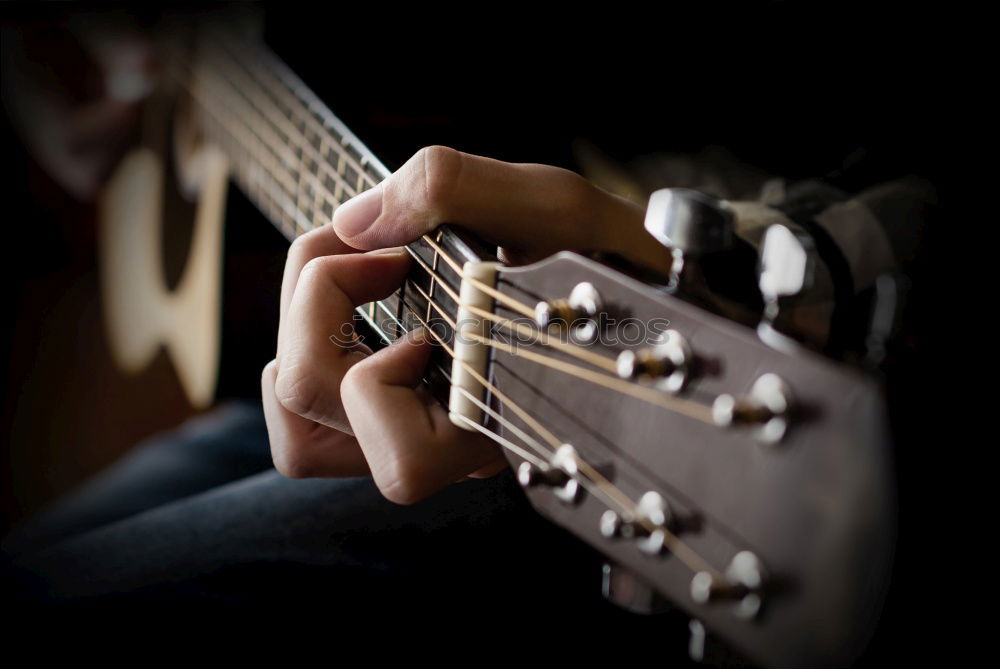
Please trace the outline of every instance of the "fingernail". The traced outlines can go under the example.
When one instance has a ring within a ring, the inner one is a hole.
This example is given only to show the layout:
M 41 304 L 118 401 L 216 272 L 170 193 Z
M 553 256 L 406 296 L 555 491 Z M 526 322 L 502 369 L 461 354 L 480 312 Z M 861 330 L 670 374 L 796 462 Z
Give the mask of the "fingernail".
M 388 247 L 390 248 L 385 248 L 368 251 L 365 255 L 409 255 L 404 247 Z
M 372 188 L 358 195 L 339 206 L 335 211 L 332 218 L 333 225 L 339 236 L 348 238 L 357 236 L 369 228 L 380 215 L 382 206 L 382 185 L 378 184 Z

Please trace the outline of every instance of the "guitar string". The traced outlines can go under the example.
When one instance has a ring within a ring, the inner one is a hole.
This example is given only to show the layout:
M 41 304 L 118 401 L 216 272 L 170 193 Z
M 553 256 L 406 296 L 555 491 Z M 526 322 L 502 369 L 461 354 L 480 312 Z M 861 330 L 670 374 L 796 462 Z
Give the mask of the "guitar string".
M 454 352 L 441 337 L 432 331 L 427 324 L 414 313 L 423 326 L 427 328 L 449 355 L 469 372 L 474 374 L 477 379 L 485 388 L 499 397 L 504 404 L 513 410 L 524 411 L 512 401 L 508 399 L 491 383 L 482 377 L 465 361 L 455 358 Z M 616 488 L 607 481 L 607 487 L 597 486 L 601 493 L 624 510 L 630 513 L 634 512 L 634 504 L 624 493 L 616 494 Z M 453 329 L 457 331 L 457 325 L 438 304 L 430 303 L 441 316 Z M 562 446 L 564 442 L 553 435 L 550 431 L 546 431 L 551 438 L 543 436 L 555 448 Z M 412 285 L 426 298 L 427 294 L 417 285 Z M 485 404 L 474 398 L 475 403 L 481 408 L 485 408 Z M 545 454 L 550 458 L 554 455 L 554 451 L 549 451 Z M 465 391 L 460 386 L 459 390 Z M 583 461 L 579 457 L 577 461 Z M 628 511 L 629 507 L 633 511 Z
M 626 496 L 622 493 L 620 497 L 613 492 L 614 486 L 610 482 L 606 482 L 609 487 L 608 491 L 609 497 L 618 497 L 617 501 L 620 506 L 626 508 L 630 505 L 634 506 L 634 503 Z M 443 309 L 438 304 L 430 303 L 441 316 L 453 329 L 457 331 L 457 325 Z M 490 391 L 496 393 L 499 391 L 494 386 L 484 379 L 480 382 Z M 564 443 L 553 435 L 553 440 L 549 442 L 555 446 Z M 417 290 L 426 298 L 429 296 L 417 285 L 413 283 L 413 287 Z M 446 352 L 454 358 L 453 350 L 444 343 Z M 471 367 L 464 361 L 459 361 L 467 370 Z M 596 470 L 592 470 L 597 477 L 603 479 Z M 421 324 L 427 325 L 421 320 Z M 439 337 L 435 336 L 436 340 Z
M 290 136 L 287 142 L 281 139 L 282 128 L 274 125 L 273 116 L 261 119 L 261 112 L 240 88 L 207 66 L 193 67 L 181 60 L 175 61 L 187 66 L 193 82 L 174 73 L 179 82 L 193 95 L 210 114 L 219 118 L 219 124 L 227 134 L 235 134 L 229 124 L 222 121 L 223 117 L 235 121 L 252 137 L 252 141 L 243 143 L 261 148 L 267 155 L 263 158 L 255 151 L 251 150 L 260 166 L 282 187 L 295 212 L 288 212 L 293 221 L 295 230 L 289 233 L 290 238 L 323 225 L 324 220 L 317 220 L 317 212 L 329 217 L 342 200 L 335 192 L 331 192 L 306 165 L 304 161 L 300 161 L 297 169 L 298 183 L 290 174 L 297 160 L 287 146 L 294 137 Z M 354 196 L 358 191 L 344 180 L 343 176 L 310 146 L 307 150 L 301 142 L 295 141 L 297 149 L 308 153 L 318 169 L 337 182 L 335 189 L 346 193 L 345 199 Z M 314 203 L 321 197 L 329 207 L 329 211 L 314 206 L 309 219 L 302 212 L 302 195 L 309 195 L 307 186 L 313 189 Z M 331 138 L 328 131 L 318 137 L 342 160 L 338 170 L 345 170 L 345 145 Z M 217 89 L 213 90 L 211 96 L 202 94 L 199 89 L 212 81 L 222 85 L 217 87 L 231 92 L 225 95 L 226 106 L 214 103 L 213 97 L 220 97 Z M 365 173 L 365 180 L 374 185 L 372 177 Z M 309 185 L 302 182 L 303 175 L 309 180 Z M 226 72 L 232 73 L 232 68 L 225 68 Z M 218 70 L 223 67 L 216 61 Z
M 664 546 L 693 572 L 703 571 L 709 574 L 714 584 L 721 587 L 725 582 L 721 573 L 704 558 L 667 528 L 655 525 L 651 520 L 637 513 L 638 506 L 635 502 L 585 460 L 577 455 L 574 460 L 583 478 L 572 477 L 596 496 L 603 497 L 612 506 L 617 506 L 625 518 L 634 520 L 644 526 L 649 532 L 660 531 L 664 538 Z M 503 394 L 491 383 L 476 372 L 468 362 L 454 357 L 453 349 L 411 308 L 414 316 L 426 330 L 444 349 L 457 362 L 479 382 L 500 399 L 502 403 L 520 415 L 524 411 Z M 450 317 L 437 306 L 432 303 L 446 321 L 450 321 Z M 479 424 L 465 418 L 470 425 Z M 455 327 L 452 320 L 449 324 Z M 560 446 L 563 443 L 556 439 Z M 489 435 L 489 430 L 483 433 Z
M 236 81 L 229 83 L 229 88 L 245 99 L 250 105 L 261 113 L 279 133 L 287 137 L 286 146 L 291 143 L 316 164 L 318 170 L 334 180 L 339 188 L 353 196 L 360 192 L 357 183 L 352 184 L 326 161 L 321 152 L 316 149 L 273 104 L 269 103 L 249 76 L 242 75 L 234 68 L 226 68 L 220 63 L 220 67 L 248 85 L 239 85 Z M 327 188 L 319 189 L 323 184 L 319 176 L 308 169 L 298 169 L 299 182 L 296 195 L 308 194 L 302 186 L 301 181 L 303 176 L 309 180 L 317 193 L 323 196 L 334 208 L 343 201 L 336 196 L 336 190 L 331 194 Z M 217 79 L 222 79 L 221 72 L 213 72 L 209 67 L 205 71 Z M 216 55 L 213 60 L 217 59 L 220 54 L 213 50 Z M 289 162 L 294 163 L 295 159 L 293 154 Z
M 217 43 L 230 53 L 224 54 L 218 50 L 212 51 L 217 59 L 227 59 L 234 67 L 223 67 L 228 73 L 246 71 L 246 76 L 237 75 L 253 89 L 260 91 L 260 95 L 251 97 L 257 100 L 271 99 L 265 106 L 272 111 L 266 115 L 279 132 L 284 132 L 301 151 L 310 153 L 318 168 L 325 167 L 343 187 L 349 198 L 381 181 L 389 172 L 350 132 L 307 90 L 293 90 L 304 85 L 296 81 L 288 82 L 275 69 L 288 70 L 262 45 L 251 45 L 227 35 L 220 35 Z M 337 154 L 338 165 L 335 171 L 325 162 L 324 147 Z M 349 166 L 357 175 L 356 185 L 347 184 L 346 171 Z M 305 133 L 308 125 L 321 145 L 317 150 Z M 334 190 L 331 197 L 337 204 L 345 201 Z M 295 116 L 301 118 L 303 130 L 298 129 Z M 316 114 L 329 117 L 322 122 L 316 118 Z M 287 108 L 289 119 L 282 111 L 282 105 Z M 244 87 L 233 87 L 242 93 Z
M 510 332 L 527 337 L 536 338 L 544 345 L 551 347 L 590 363 L 595 366 L 610 371 L 617 371 L 615 360 L 549 336 L 540 330 L 533 329 L 474 306 L 462 302 L 456 292 L 443 281 L 443 277 L 428 266 L 424 260 L 411 250 L 410 253 L 426 272 L 436 281 L 435 285 L 440 286 L 459 308 L 463 307 L 484 318 L 496 323 Z
M 561 350 L 566 353 L 584 360 L 607 371 L 616 372 L 615 362 L 607 357 L 596 354 L 584 348 L 558 340 L 550 340 L 544 333 L 536 332 L 532 336 L 541 336 L 543 344 Z M 294 135 L 301 139 L 306 150 L 311 152 L 318 163 L 322 161 L 322 156 L 316 154 L 312 147 L 308 145 L 308 140 L 294 128 L 290 129 L 279 127 L 279 131 L 290 137 Z M 273 108 L 264 112 L 275 126 L 288 126 L 288 121 L 280 115 L 280 109 L 276 115 Z M 461 272 L 454 260 L 439 247 L 433 240 L 425 236 L 425 240 L 429 242 L 456 271 Z M 531 332 L 526 328 L 510 321 L 503 321 L 491 314 L 491 318 L 506 328 L 515 327 L 520 333 Z M 505 303 L 523 314 L 533 317 L 533 311 L 528 307 L 510 300 Z M 479 282 L 478 287 L 484 290 L 500 301 L 504 302 L 506 296 Z M 259 99 L 261 96 L 253 96 L 245 91 L 245 86 L 238 87 L 234 85 L 232 88 L 236 90 L 253 105 L 253 99 Z M 248 71 L 255 71 L 247 64 L 233 59 L 237 66 L 241 65 Z M 235 46 L 230 40 L 224 40 L 224 44 Z M 447 284 L 439 282 L 441 286 L 447 290 Z M 315 176 L 309 173 L 309 177 L 315 181 Z M 322 184 L 317 181 L 316 186 L 322 188 Z M 457 304 L 459 300 L 453 296 Z M 244 76 L 243 81 L 249 81 Z M 296 195 L 302 195 L 300 190 Z M 265 86 L 259 86 L 260 90 Z M 265 75 L 269 73 L 263 71 Z
M 520 356 L 535 362 L 650 403 L 667 410 L 676 412 L 696 420 L 714 425 L 710 406 L 669 395 L 659 390 L 600 373 L 547 356 L 521 349 L 511 345 L 478 335 L 471 335 L 479 343 L 499 349 L 511 355 Z M 411 251 L 413 256 L 427 273 L 436 279 L 438 284 L 459 308 L 464 308 L 480 317 L 497 323 L 510 332 L 518 324 L 475 306 L 461 302 L 457 294 L 421 258 Z M 579 357 L 579 347 L 567 345 L 568 350 L 559 348 L 565 352 Z M 526 328 L 517 332 L 544 337 L 542 332 Z M 447 253 L 439 247 L 435 250 L 448 262 Z M 539 340 L 544 344 L 550 345 L 557 340 L 549 337 L 549 341 Z M 594 354 L 595 359 L 611 360 Z M 462 280 L 470 278 L 460 273 Z M 475 281 L 477 288 L 483 282 Z M 595 362 L 587 356 L 586 361 Z
M 255 177 L 263 176 L 269 178 L 273 185 L 269 189 L 268 196 L 273 199 L 276 192 L 283 203 L 288 202 L 291 206 L 290 210 L 285 212 L 295 223 L 297 228 L 300 223 L 296 219 L 304 216 L 289 196 L 291 189 L 285 181 L 287 174 L 273 167 L 274 159 L 267 145 L 254 134 L 251 126 L 225 108 L 214 103 L 211 97 L 202 92 L 198 78 L 189 84 L 180 76 L 182 83 L 207 114 L 212 125 L 217 126 L 223 135 L 231 137 L 235 147 L 233 164 L 237 175 L 246 179 L 249 184 L 254 184 Z M 253 159 L 249 163 L 239 160 L 239 154 L 245 154 Z M 218 134 L 212 138 L 225 145 L 231 142 L 220 138 Z M 315 221 L 308 221 L 301 226 L 314 226 Z
M 593 494 L 605 497 L 610 506 L 617 506 L 628 516 L 636 519 L 650 531 L 659 529 L 663 532 L 665 546 L 693 571 L 707 571 L 712 577 L 714 583 L 722 583 L 721 574 L 687 544 L 679 539 L 676 535 L 665 528 L 657 528 L 646 519 L 636 516 L 637 505 L 626 495 L 584 459 L 578 457 L 574 459 L 585 479 L 576 479 Z M 416 283 L 411 282 L 413 288 L 417 290 L 453 329 L 457 331 L 457 325 L 441 307 L 429 299 L 429 295 Z M 505 427 L 512 428 L 511 424 L 464 389 L 456 387 L 480 408 L 499 420 Z M 412 308 L 407 305 L 419 321 L 454 359 L 454 351 L 429 326 Z M 466 370 L 472 373 L 478 381 L 495 394 L 499 393 L 498 389 L 480 376 L 464 361 L 456 359 Z M 466 422 L 485 434 L 489 435 L 488 431 L 464 416 L 459 416 Z M 488 340 L 477 335 L 471 336 L 484 343 Z M 523 433 L 518 430 L 519 435 L 524 439 Z M 588 485 L 588 480 L 593 482 L 594 486 Z
M 564 443 L 511 399 L 486 379 L 467 362 L 458 359 L 465 370 L 513 411 L 554 449 L 557 449 Z M 431 300 L 429 303 L 454 330 L 456 326 L 455 322 L 451 319 L 441 306 Z M 419 322 L 430 330 L 434 337 L 445 345 L 445 349 L 454 359 L 454 354 L 450 347 L 436 334 L 418 314 L 414 311 L 413 315 L 417 318 Z M 412 284 L 425 298 L 429 297 L 416 283 Z
M 303 211 L 301 203 L 302 195 L 308 190 L 303 186 L 302 177 L 306 177 L 315 191 L 323 196 L 333 210 L 340 204 L 339 199 L 324 186 L 317 175 L 306 169 L 304 164 L 299 165 L 297 182 L 291 175 L 292 165 L 297 161 L 286 153 L 287 145 L 276 135 L 274 130 L 261 123 L 253 124 L 253 116 L 237 113 L 228 115 L 246 128 L 258 140 L 254 143 L 265 147 L 275 163 L 280 164 L 285 168 L 272 170 L 285 187 L 297 210 Z M 216 108 L 221 114 L 226 115 L 226 109 L 238 110 L 242 106 L 233 93 L 222 93 L 221 91 L 238 91 L 234 86 L 219 86 L 213 93 L 213 97 L 226 99 L 226 105 L 216 105 L 205 95 L 199 97 L 203 105 Z M 346 186 L 346 182 L 323 161 L 320 165 L 338 184 L 337 188 L 346 189 L 352 196 L 355 192 Z M 196 76 L 199 83 L 210 86 L 213 81 L 219 82 L 219 77 L 198 72 Z M 301 225 L 303 233 L 317 227 L 317 220 L 308 220 Z
M 636 516 L 636 505 L 632 501 L 585 461 L 577 457 L 577 464 L 584 476 L 598 486 L 595 490 L 601 490 L 605 496 L 614 500 L 616 505 L 620 507 L 622 511 L 630 516 Z M 720 581 L 721 577 L 718 571 L 674 535 L 664 530 L 665 542 L 671 552 L 675 554 L 694 571 L 705 571 L 713 576 L 713 580 Z M 560 441 L 545 428 L 480 375 L 464 361 L 459 361 L 477 381 L 488 388 L 506 405 L 534 429 L 544 438 L 555 446 L 561 445 Z M 483 292 L 491 293 L 499 301 L 514 305 L 516 310 L 526 314 L 534 314 L 527 306 L 523 305 L 483 284 L 479 288 L 487 288 Z M 426 236 L 424 238 L 462 277 L 462 273 L 453 259 L 431 239 Z M 229 134 L 235 136 L 233 129 L 217 118 L 217 123 Z M 266 171 L 270 166 L 273 159 L 262 161 L 257 157 L 258 162 Z M 643 518 L 636 519 L 646 525 L 649 530 L 659 529 Z M 428 331 L 441 345 L 446 346 L 445 342 L 428 327 Z M 280 188 L 279 179 L 275 178 L 274 174 L 267 174 L 271 179 L 272 183 Z M 198 96 L 204 107 L 210 107 L 205 95 Z M 429 300 L 430 304 L 440 311 L 442 315 L 446 315 L 435 302 Z M 232 118 L 232 114 L 227 114 L 222 110 L 216 109 L 216 115 L 220 112 L 225 116 Z M 440 276 L 433 274 L 438 280 L 438 285 L 447 286 L 441 280 Z M 414 316 L 427 328 L 426 323 L 414 312 Z M 291 201 L 286 193 L 282 192 L 282 200 Z M 253 128 L 244 122 L 249 132 L 253 135 Z M 264 139 L 258 135 L 259 143 L 266 143 Z M 297 211 L 297 206 L 293 205 L 296 214 L 302 214 Z M 269 197 L 274 197 L 268 192 Z M 191 91 L 197 95 L 197 91 Z
M 554 341 L 543 341 L 544 345 L 548 345 L 585 360 L 608 371 L 615 371 L 616 367 L 614 361 L 577 346 L 560 341 L 555 339 Z M 533 316 L 533 312 L 527 305 L 522 305 L 484 284 L 477 282 L 477 286 L 499 301 L 504 302 L 509 306 L 520 311 L 520 313 Z M 457 272 L 461 273 L 461 269 L 454 260 L 429 237 L 425 236 L 425 241 L 429 242 L 432 246 Z M 235 90 L 253 105 L 252 99 L 260 96 L 252 96 L 243 89 L 246 87 L 238 87 L 234 85 L 230 87 Z M 280 118 L 280 111 L 276 120 L 272 109 L 271 113 L 265 112 L 273 125 L 278 126 L 280 121 L 284 121 L 287 126 L 287 119 Z M 313 175 L 307 172 L 308 176 L 314 181 L 317 188 L 325 191 L 329 197 L 329 193 Z M 294 135 L 305 141 L 306 139 L 294 129 L 290 132 L 286 127 L 284 131 L 288 137 Z M 323 157 L 315 153 L 311 146 L 306 145 L 305 149 L 314 153 L 314 159 L 319 163 Z M 509 327 L 518 325 L 505 320 L 502 325 Z M 523 333 L 527 329 L 520 325 L 519 331 Z M 547 339 L 545 333 L 537 333 L 543 337 Z M 441 283 L 442 287 L 447 288 L 446 284 Z M 301 196 L 301 190 L 296 194 Z M 249 70 L 248 65 L 243 66 Z M 289 191 L 294 190 L 289 187 Z M 334 194 L 333 199 L 337 199 Z M 459 300 L 454 298 L 457 303 Z
M 578 459 L 577 465 L 585 472 L 585 476 L 591 479 L 596 487 L 591 485 L 585 478 L 582 483 L 591 489 L 591 493 L 605 496 L 613 503 L 618 505 L 625 513 L 634 514 L 635 504 L 608 481 L 601 476 L 586 462 Z M 538 451 L 551 457 L 552 453 L 546 451 L 536 442 L 521 430 L 488 407 L 465 389 L 459 387 L 458 390 L 465 395 L 478 406 L 503 424 L 509 429 L 522 438 L 525 442 L 532 443 Z M 500 443 L 526 460 L 531 461 L 537 466 L 545 467 L 545 464 L 508 440 L 463 416 L 459 416 L 473 427 Z M 465 362 L 461 361 L 464 367 L 476 377 L 478 381 L 487 385 L 494 394 L 503 399 L 513 411 L 516 405 L 502 394 L 499 390 L 483 379 Z M 440 307 L 417 285 L 412 284 L 444 318 L 454 325 Z M 439 342 L 453 358 L 454 353 L 443 340 L 439 338 L 428 328 Z M 459 302 L 448 285 L 439 280 L 438 283 L 449 292 L 455 301 Z M 446 260 L 454 266 L 454 261 L 446 254 L 442 254 Z M 426 328 L 426 325 L 415 311 L 411 310 L 415 316 Z M 535 430 L 544 435 L 551 434 L 546 430 L 537 430 L 538 425 Z M 315 179 L 314 175 L 310 174 L 318 187 L 322 188 L 321 184 Z M 431 276 L 438 278 L 432 270 Z M 555 438 L 551 437 L 554 442 L 559 442 Z M 272 123 L 278 124 L 272 117 Z
M 462 387 L 453 386 L 481 409 L 521 439 L 538 454 L 550 460 L 554 455 L 554 451 L 550 450 Z M 464 416 L 459 416 L 482 433 L 542 470 L 548 469 L 550 466 L 547 460 L 543 460 L 497 433 L 472 421 Z M 418 311 L 410 304 L 403 299 L 402 303 L 428 332 L 432 332 L 428 323 L 420 318 Z M 440 337 L 437 342 L 447 354 L 454 359 L 454 350 Z M 451 375 L 439 364 L 434 365 L 451 384 Z M 406 327 L 396 316 L 386 312 L 399 327 Z M 415 283 L 411 280 L 409 284 L 427 298 L 426 293 Z M 447 314 L 441 311 L 441 315 L 447 322 L 452 323 Z M 484 380 L 495 394 L 500 393 L 497 389 Z M 601 491 L 593 491 L 596 495 Z M 508 399 L 512 406 L 513 401 Z
M 259 45 L 250 45 L 234 38 L 225 38 L 218 42 L 231 51 L 232 61 L 252 75 L 256 75 L 261 79 L 270 79 L 271 85 L 260 84 L 261 89 L 276 99 L 274 95 L 275 91 L 279 92 L 285 100 L 290 113 L 295 114 L 302 118 L 304 125 L 311 125 L 314 131 L 321 138 L 332 130 L 318 121 L 310 110 L 307 101 L 294 91 L 288 83 L 273 71 L 278 60 L 265 48 Z M 338 157 L 342 157 L 346 163 L 362 174 L 369 183 L 369 188 L 378 182 L 365 170 L 369 164 L 364 155 L 358 160 L 347 151 L 333 147 L 338 153 Z M 268 60 L 270 67 L 251 67 L 250 63 L 259 64 L 261 60 Z M 339 143 L 344 149 L 348 148 L 349 142 L 346 133 Z M 233 50 L 246 54 L 247 58 L 240 58 Z
M 648 402 L 666 410 L 671 410 L 709 424 L 713 423 L 710 407 L 668 395 L 660 391 L 618 378 L 596 372 L 535 353 L 520 350 L 492 339 L 482 339 L 482 343 L 548 366 L 559 371 Z M 530 307 L 474 278 L 466 276 L 461 267 L 443 248 L 428 235 L 424 235 L 423 239 L 464 280 L 470 280 L 475 286 L 509 307 L 521 313 L 535 314 Z M 463 305 L 457 294 L 443 281 L 441 276 L 432 269 L 411 249 L 407 247 L 410 253 L 456 304 L 468 308 L 479 316 L 497 323 L 509 331 L 526 332 L 526 328 L 509 320 L 469 305 Z M 542 340 L 543 345 L 549 345 L 604 369 L 610 369 L 614 363 L 609 359 L 586 350 L 580 347 L 547 337 L 543 332 L 527 330 L 533 336 L 546 337 L 548 341 Z M 193 94 L 207 107 L 214 107 L 207 97 L 193 90 Z M 219 114 L 226 115 L 225 109 L 218 109 Z M 240 119 L 247 128 L 252 131 L 244 119 Z M 224 128 L 232 130 L 229 124 L 222 124 Z

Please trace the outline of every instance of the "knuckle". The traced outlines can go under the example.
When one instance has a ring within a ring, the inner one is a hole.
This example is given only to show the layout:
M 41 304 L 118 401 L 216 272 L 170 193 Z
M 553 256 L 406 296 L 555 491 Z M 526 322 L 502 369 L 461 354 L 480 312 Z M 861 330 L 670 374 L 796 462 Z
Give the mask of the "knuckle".
M 266 389 L 267 386 L 270 382 L 270 380 L 275 372 L 277 365 L 277 361 L 273 359 L 262 368 L 261 375 L 261 380 L 262 388 Z
M 318 475 L 315 464 L 309 456 L 300 449 L 292 447 L 272 448 L 272 460 L 276 470 L 286 478 L 295 479 L 310 478 Z
M 459 151 L 443 146 L 436 145 L 425 147 L 418 152 L 420 159 L 416 163 L 422 167 L 423 173 L 424 195 L 426 207 L 433 211 L 442 212 L 447 210 L 454 196 L 462 169 L 462 155 Z
M 348 368 L 344 374 L 341 381 L 341 393 L 346 405 L 349 398 L 357 394 L 364 380 L 364 376 L 363 371 L 358 370 L 364 366 L 364 361 L 361 361 Z
M 344 373 L 340 382 L 342 402 L 346 410 L 350 411 L 350 406 L 355 400 L 360 403 L 364 403 L 366 395 L 372 391 L 371 385 L 378 382 L 375 376 L 375 370 L 370 363 L 371 357 L 360 360 L 349 367 Z
M 289 247 L 287 255 L 287 262 L 299 265 L 303 265 L 321 255 L 320 236 L 325 232 L 321 229 L 317 229 L 304 234 L 296 238 Z
M 289 370 L 283 370 L 279 373 L 275 383 L 275 395 L 280 405 L 285 409 L 299 416 L 308 417 L 314 413 L 322 391 L 319 379 L 313 374 L 300 368 Z
M 391 502 L 401 505 L 413 505 L 426 497 L 426 493 L 423 489 L 420 478 L 414 472 L 400 466 L 397 460 L 385 478 L 380 477 L 376 479 L 376 483 L 383 496 Z
M 304 264 L 300 273 L 300 282 L 305 282 L 313 280 L 324 274 L 329 264 L 329 258 L 320 256 L 311 258 Z

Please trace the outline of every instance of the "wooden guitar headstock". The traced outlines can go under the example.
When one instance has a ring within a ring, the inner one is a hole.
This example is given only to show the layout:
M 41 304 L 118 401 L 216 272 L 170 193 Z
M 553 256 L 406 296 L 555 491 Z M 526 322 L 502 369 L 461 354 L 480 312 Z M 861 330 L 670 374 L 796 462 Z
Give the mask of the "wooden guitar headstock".
M 752 659 L 767 666 L 841 665 L 861 649 L 877 617 L 894 545 L 894 492 L 884 407 L 879 388 L 863 374 L 798 347 L 773 348 L 762 342 L 754 330 L 710 313 L 580 255 L 563 252 L 534 265 L 499 270 L 493 335 L 490 378 L 504 398 L 493 397 L 492 429 L 536 456 L 529 459 L 507 452 L 533 504 L 547 517 L 569 529 Z M 538 304 L 540 324 L 530 323 L 522 306 Z

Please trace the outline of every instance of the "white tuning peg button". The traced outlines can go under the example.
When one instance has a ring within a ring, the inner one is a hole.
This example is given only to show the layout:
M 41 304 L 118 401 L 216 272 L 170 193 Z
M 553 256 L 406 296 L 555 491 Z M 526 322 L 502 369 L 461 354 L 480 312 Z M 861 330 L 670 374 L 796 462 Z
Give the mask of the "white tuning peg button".
M 801 323 L 797 323 L 794 315 L 797 309 L 809 300 L 807 294 L 813 286 L 816 266 L 816 254 L 813 239 L 804 232 L 783 224 L 773 224 L 767 230 L 760 246 L 760 267 L 758 284 L 764 303 L 763 315 L 757 329 L 761 339 L 770 345 L 780 348 L 787 348 L 792 340 L 810 342 L 809 334 L 802 331 Z
M 759 280 L 759 288 L 766 302 L 771 303 L 782 297 L 797 295 L 807 289 L 812 281 L 814 265 L 812 240 L 806 235 L 797 233 L 787 226 L 780 224 L 769 226 L 764 236 L 761 249 L 761 262 Z
M 667 292 L 680 295 L 686 299 L 693 299 L 703 288 L 698 267 L 701 259 L 731 250 L 734 246 L 734 214 L 730 206 L 724 201 L 694 190 L 675 188 L 657 190 L 652 194 L 647 206 L 644 227 L 652 236 L 671 251 L 672 257 Z
M 655 190 L 648 202 L 644 226 L 651 235 L 670 249 L 695 256 L 726 250 L 732 246 L 734 216 L 728 204 L 724 201 L 694 190 L 677 188 Z

